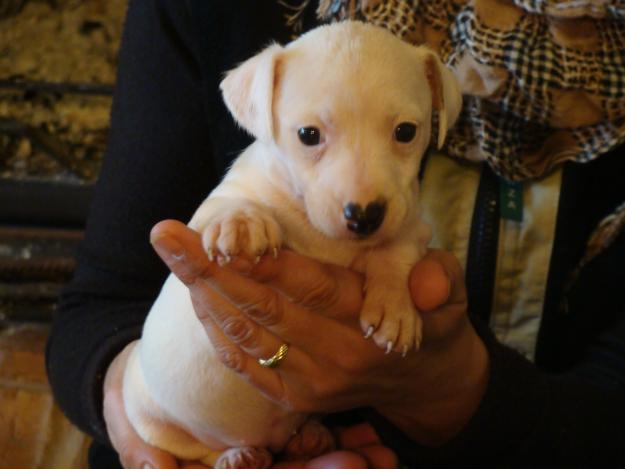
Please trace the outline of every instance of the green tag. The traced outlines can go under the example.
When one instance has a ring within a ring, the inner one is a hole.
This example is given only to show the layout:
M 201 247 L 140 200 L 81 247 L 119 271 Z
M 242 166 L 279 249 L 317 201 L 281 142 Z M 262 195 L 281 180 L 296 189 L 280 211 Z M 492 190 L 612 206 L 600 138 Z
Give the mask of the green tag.
M 518 222 L 522 222 L 523 218 L 523 185 L 519 182 L 511 182 L 504 179 L 500 179 L 500 213 L 502 218 Z

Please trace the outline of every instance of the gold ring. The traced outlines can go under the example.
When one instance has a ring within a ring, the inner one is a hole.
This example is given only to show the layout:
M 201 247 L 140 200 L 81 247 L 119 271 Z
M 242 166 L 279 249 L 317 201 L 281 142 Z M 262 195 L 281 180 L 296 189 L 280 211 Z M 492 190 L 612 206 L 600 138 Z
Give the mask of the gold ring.
M 261 358 L 258 359 L 258 363 L 262 366 L 268 368 L 276 368 L 280 363 L 286 356 L 288 352 L 289 346 L 286 342 L 280 346 L 278 350 L 274 355 L 269 358 L 265 359 Z

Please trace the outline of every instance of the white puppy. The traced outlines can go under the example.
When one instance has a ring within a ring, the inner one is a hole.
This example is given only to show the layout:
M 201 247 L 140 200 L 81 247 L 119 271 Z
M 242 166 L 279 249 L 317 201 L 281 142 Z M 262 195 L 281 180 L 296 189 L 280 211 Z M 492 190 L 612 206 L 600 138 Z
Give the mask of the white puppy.
M 366 274 L 366 295 L 360 319 L 363 331 L 383 349 L 403 353 L 420 346 L 422 323 L 409 295 L 407 280 L 411 267 L 423 255 L 430 235 L 428 227 L 421 221 L 418 199 L 420 161 L 430 141 L 432 109 L 438 109 L 438 147 L 460 112 L 461 96 L 455 78 L 429 49 L 410 46 L 383 29 L 356 22 L 345 22 L 317 28 L 285 47 L 274 44 L 229 73 L 221 85 L 226 104 L 239 124 L 258 139 L 240 155 L 221 183 L 200 206 L 188 226 L 201 233 L 208 255 L 226 263 L 232 256 L 243 255 L 253 259 L 284 246 L 319 260 L 349 267 Z M 171 274 L 148 316 L 141 339 L 129 359 L 124 380 L 124 398 L 129 418 L 143 439 L 184 459 L 201 459 L 215 464 L 214 453 L 233 447 L 216 464 L 223 467 L 237 465 L 244 447 L 281 448 L 305 418 L 290 413 L 263 398 L 258 391 L 221 363 L 194 312 L 188 289 Z

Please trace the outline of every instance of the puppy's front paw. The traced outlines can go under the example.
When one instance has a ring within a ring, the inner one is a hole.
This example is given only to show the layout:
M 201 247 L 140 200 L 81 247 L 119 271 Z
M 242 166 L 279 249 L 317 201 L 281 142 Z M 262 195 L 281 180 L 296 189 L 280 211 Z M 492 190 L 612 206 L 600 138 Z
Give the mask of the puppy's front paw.
M 271 214 L 267 213 L 263 210 L 250 204 L 250 206 L 244 206 L 233 208 L 225 208 L 222 213 L 218 214 L 211 219 L 202 230 L 203 245 L 211 260 L 215 258 L 221 262 L 228 262 L 232 256 L 242 255 L 252 260 L 257 260 L 266 252 L 270 252 L 275 255 L 282 242 L 282 234 L 279 226 Z
M 366 337 L 372 337 L 376 344 L 388 353 L 394 350 L 404 355 L 411 349 L 419 350 L 422 338 L 422 320 L 414 306 L 408 289 L 384 288 L 380 285 L 368 286 L 360 319 L 361 325 Z

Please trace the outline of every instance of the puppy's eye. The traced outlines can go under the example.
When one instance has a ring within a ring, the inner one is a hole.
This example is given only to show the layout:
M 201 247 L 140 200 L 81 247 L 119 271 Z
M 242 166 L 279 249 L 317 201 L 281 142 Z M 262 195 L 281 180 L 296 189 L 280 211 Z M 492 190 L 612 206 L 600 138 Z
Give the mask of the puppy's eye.
M 319 144 L 321 140 L 321 133 L 319 129 L 315 127 L 303 127 L 298 130 L 298 135 L 299 139 L 304 145 L 311 146 L 315 146 Z
M 412 141 L 415 137 L 417 128 L 415 124 L 409 122 L 405 122 L 399 124 L 395 129 L 394 134 L 396 141 L 403 143 L 408 143 Z

